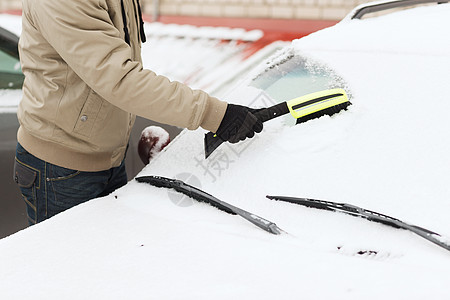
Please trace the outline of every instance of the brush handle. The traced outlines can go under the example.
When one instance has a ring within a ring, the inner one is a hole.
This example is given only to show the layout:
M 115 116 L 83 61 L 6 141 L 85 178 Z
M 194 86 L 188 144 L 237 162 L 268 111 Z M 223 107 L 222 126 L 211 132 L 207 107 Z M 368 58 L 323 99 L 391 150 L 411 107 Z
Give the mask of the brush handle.
M 286 114 L 290 112 L 288 106 L 286 102 L 282 102 L 267 108 L 260 109 L 253 113 L 261 122 L 265 122 L 267 121 Z

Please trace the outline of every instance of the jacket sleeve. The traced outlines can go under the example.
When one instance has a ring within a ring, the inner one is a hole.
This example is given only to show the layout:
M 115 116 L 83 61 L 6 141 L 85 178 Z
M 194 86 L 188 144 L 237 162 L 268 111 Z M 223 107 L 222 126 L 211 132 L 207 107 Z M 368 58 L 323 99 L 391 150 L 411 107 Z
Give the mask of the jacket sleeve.
M 169 81 L 166 77 L 157 75 L 152 71 L 143 69 L 141 62 L 133 61 L 130 47 L 121 36 L 120 32 L 114 25 L 110 17 L 106 0 L 63 1 L 59 0 L 39 0 L 33 2 L 32 14 L 36 27 L 63 60 L 86 84 L 107 101 L 124 110 L 137 115 L 163 123 L 191 129 L 195 129 L 200 126 L 207 130 L 215 132 L 220 124 L 226 109 L 227 103 L 217 99 L 200 90 L 193 90 L 182 83 Z

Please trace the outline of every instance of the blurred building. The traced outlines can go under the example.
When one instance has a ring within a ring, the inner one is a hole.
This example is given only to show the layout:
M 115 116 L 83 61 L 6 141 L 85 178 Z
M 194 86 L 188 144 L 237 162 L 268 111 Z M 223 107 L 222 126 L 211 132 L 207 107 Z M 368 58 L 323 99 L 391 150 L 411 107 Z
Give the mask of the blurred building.
M 155 17 L 160 15 L 173 16 L 207 17 L 230 18 L 256 18 L 289 19 L 340 20 L 356 6 L 362 3 L 372 2 L 368 0 L 140 0 L 145 14 Z M 21 0 L 0 0 L 0 10 L 17 10 L 21 8 Z

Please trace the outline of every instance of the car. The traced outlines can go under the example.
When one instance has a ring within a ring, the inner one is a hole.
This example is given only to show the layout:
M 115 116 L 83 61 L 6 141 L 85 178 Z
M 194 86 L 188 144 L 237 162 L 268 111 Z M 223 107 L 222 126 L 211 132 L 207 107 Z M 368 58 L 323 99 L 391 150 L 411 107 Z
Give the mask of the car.
M 245 30 L 241 29 L 200 27 L 185 25 L 153 23 L 145 23 L 148 42 L 142 45 L 142 54 L 145 67 L 167 76 L 171 79 L 187 83 L 195 88 L 200 88 L 218 95 L 238 78 L 237 74 L 242 74 L 248 71 L 252 63 L 263 60 L 282 47 L 284 43 L 280 41 L 267 45 L 259 43 L 255 44 L 264 34 L 258 30 Z M 21 89 L 24 78 L 20 68 L 18 48 L 19 37 L 21 30 L 21 16 L 6 14 L 0 14 L 1 25 L 0 30 L 0 141 L 0 164 L 1 173 L 0 188 L 3 192 L 0 203 L 0 239 L 26 227 L 28 224 L 23 201 L 18 188 L 12 178 L 15 150 L 17 142 L 16 135 L 19 125 L 16 114 L 18 104 L 22 95 Z M 181 132 L 180 128 L 151 121 L 137 116 L 135 124 L 131 133 L 126 159 L 126 168 L 129 181 L 145 166 L 138 153 L 138 146 L 143 130 L 151 126 L 161 127 L 168 132 L 172 140 Z M 174 53 L 170 63 L 162 63 L 159 58 L 170 50 Z M 242 56 L 249 49 L 253 51 L 253 55 Z M 227 66 L 219 68 L 221 64 Z
M 0 238 L 25 227 L 27 222 L 25 215 L 25 203 L 16 199 L 20 199 L 20 194 L 15 184 L 11 179 L 11 175 L 13 171 L 13 159 L 15 154 L 16 136 L 18 126 L 18 122 L 15 113 L 16 99 L 22 96 L 20 89 L 23 83 L 24 77 L 20 70 L 19 55 L 17 45 L 19 39 L 18 36 L 8 30 L 0 27 L 0 104 L 1 108 L 0 121 L 0 163 L 2 172 L 0 172 L 1 179 L 2 201 L 0 201 Z
M 262 108 L 317 91 L 340 88 L 346 91 L 352 104 L 346 110 L 297 124 L 289 114 L 264 123 L 264 130 L 253 138 L 236 144 L 223 143 L 206 159 L 204 145 L 205 130 L 183 131 L 129 183 L 109 196 L 87 202 L 0 241 L 0 280 L 6 286 L 0 290 L 0 297 L 60 299 L 70 297 L 76 291 L 78 297 L 90 298 L 177 299 L 291 299 L 295 298 L 336 299 L 424 298 L 445 299 L 450 293 L 448 281 L 450 233 L 448 225 L 449 197 L 450 138 L 444 132 L 450 125 L 447 113 L 450 108 L 447 94 L 450 45 L 445 37 L 450 33 L 450 4 L 439 1 L 379 1 L 359 6 L 338 24 L 294 41 L 255 67 L 223 95 L 235 103 Z M 405 4 L 416 6 L 381 15 L 377 14 Z M 39 272 L 39 276 L 23 286 L 23 276 Z M 366 13 L 377 13 L 368 19 Z
M 18 37 L 12 33 L 0 27 L 0 60 L 1 64 L 0 83 L 0 89 L 16 89 L 20 88 L 23 83 L 24 77 L 20 70 L 19 55 L 17 48 Z

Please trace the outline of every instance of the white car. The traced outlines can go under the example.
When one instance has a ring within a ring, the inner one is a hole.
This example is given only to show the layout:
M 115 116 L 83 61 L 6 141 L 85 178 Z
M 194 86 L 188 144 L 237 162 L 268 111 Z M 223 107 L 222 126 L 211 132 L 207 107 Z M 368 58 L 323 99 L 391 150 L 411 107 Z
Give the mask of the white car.
M 0 241 L 0 299 L 7 299 L 59 299 L 74 298 L 99 299 L 447 299 L 449 295 L 450 231 L 448 213 L 450 209 L 450 138 L 446 131 L 450 126 L 448 93 L 450 58 L 450 4 L 433 1 L 380 1 L 358 7 L 346 18 L 336 25 L 295 41 L 255 69 L 224 96 L 228 101 L 258 107 L 263 107 L 319 90 L 339 87 L 346 90 L 352 103 L 345 111 L 298 124 L 288 115 L 264 123 L 264 130 L 254 138 L 237 144 L 223 144 L 206 159 L 203 146 L 204 130 L 184 131 L 145 167 L 137 177 L 156 179 L 162 185 L 173 183 L 177 189 L 184 188 L 180 180 L 195 188 L 187 187 L 183 192 L 196 194 L 200 200 L 211 201 L 215 206 L 200 202 L 171 188 L 157 187 L 135 180 L 107 197 L 95 199 Z M 266 198 L 267 195 L 325 200 L 314 206 L 335 210 L 329 211 Z M 368 18 L 362 15 L 405 4 L 418 4 L 423 2 L 431 4 Z M 347 208 L 360 219 L 343 213 Z

